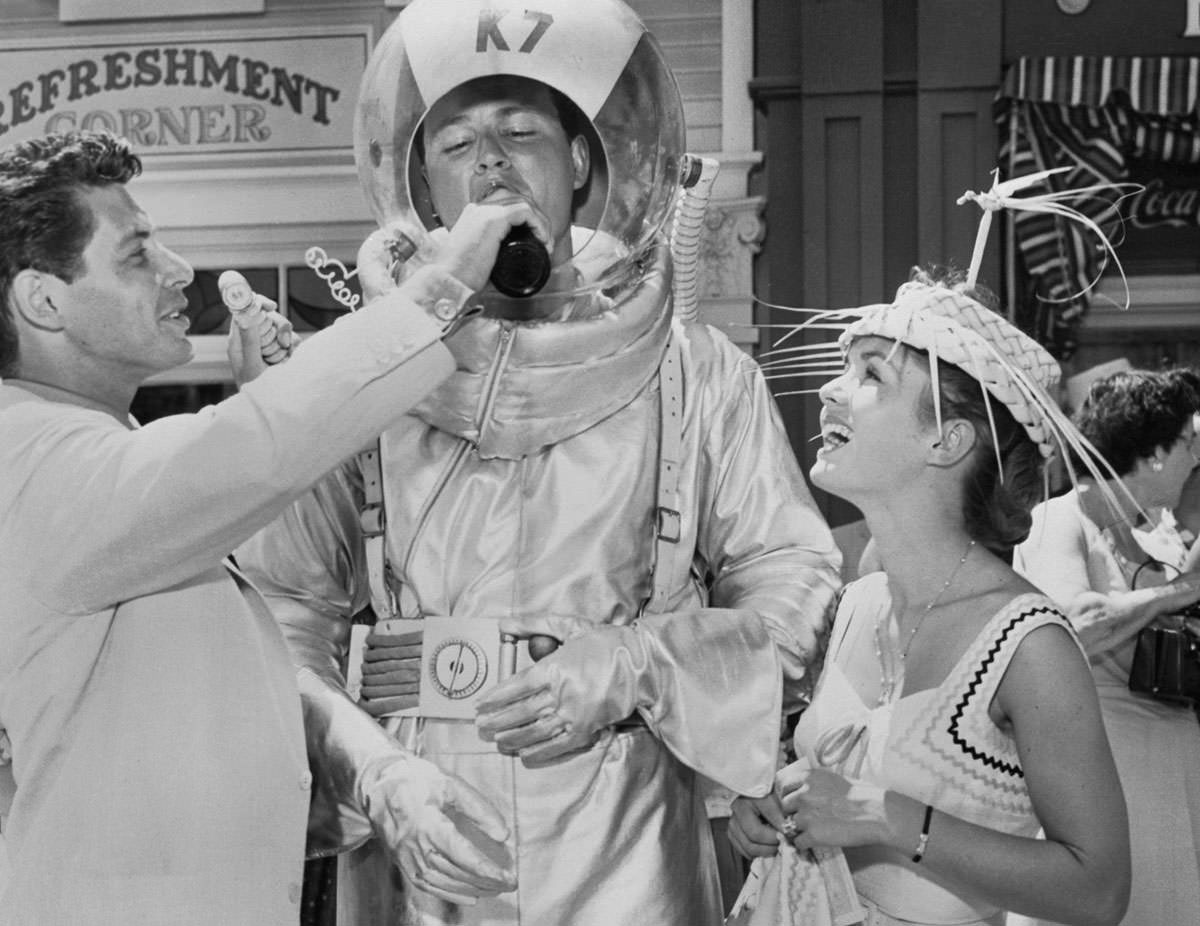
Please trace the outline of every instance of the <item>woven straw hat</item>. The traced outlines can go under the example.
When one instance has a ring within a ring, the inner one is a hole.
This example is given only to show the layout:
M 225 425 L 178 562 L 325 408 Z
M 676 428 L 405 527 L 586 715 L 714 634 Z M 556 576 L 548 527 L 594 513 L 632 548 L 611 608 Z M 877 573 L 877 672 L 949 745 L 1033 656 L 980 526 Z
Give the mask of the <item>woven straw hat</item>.
M 862 308 L 860 317 L 849 324 L 838 340 L 844 351 L 855 337 L 878 336 L 929 352 L 931 360 L 941 359 L 963 370 L 984 386 L 985 393 L 1001 401 L 1047 457 L 1052 455 L 1058 442 L 1055 432 L 1061 425 L 1061 413 L 1051 395 L 1062 375 L 1058 363 L 1042 346 L 1000 316 L 964 294 L 941 286 L 911 280 L 899 287 L 893 303 Z M 936 362 L 930 366 L 937 396 Z M 940 427 L 940 402 L 935 404 Z

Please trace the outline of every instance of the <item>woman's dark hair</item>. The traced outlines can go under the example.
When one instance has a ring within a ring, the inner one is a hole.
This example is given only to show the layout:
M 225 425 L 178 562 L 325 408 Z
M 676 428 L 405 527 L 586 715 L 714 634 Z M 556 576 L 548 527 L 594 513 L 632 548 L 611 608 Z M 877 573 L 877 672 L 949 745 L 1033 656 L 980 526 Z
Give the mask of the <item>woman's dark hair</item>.
M 1108 462 L 1119 477 L 1131 473 L 1139 460 L 1152 456 L 1158 448 L 1170 449 L 1179 438 L 1184 427 L 1198 407 L 1198 397 L 1193 385 L 1193 374 L 1180 371 L 1157 372 L 1145 370 L 1125 370 L 1093 382 L 1074 419 L 1079 430 Z
M 1168 378 L 1182 382 L 1190 391 L 1192 395 L 1194 411 L 1200 411 L 1200 370 L 1191 366 L 1181 366 L 1169 368 L 1163 371 Z
M 962 369 L 939 359 L 938 366 L 942 419 L 960 418 L 972 422 L 977 438 L 962 499 L 964 522 L 969 535 L 987 549 L 1008 560 L 1014 547 L 1026 539 L 1032 526 L 1031 509 L 1044 498 L 1046 461 L 1037 445 L 1000 400 L 990 394 L 986 400 L 980 382 Z M 967 287 L 963 273 L 943 267 L 915 268 L 909 279 L 959 292 L 994 311 L 997 297 L 983 287 Z M 922 401 L 920 412 L 927 422 L 935 420 L 932 386 Z M 925 351 L 912 351 L 928 365 L 930 359 Z
M 141 172 L 141 162 L 125 139 L 103 132 L 81 131 L 35 138 L 0 151 L 0 377 L 15 375 L 20 349 L 9 297 L 13 281 L 23 269 L 37 269 L 71 283 L 81 269 L 82 255 L 95 230 L 91 212 L 78 195 L 86 188 L 126 183 Z

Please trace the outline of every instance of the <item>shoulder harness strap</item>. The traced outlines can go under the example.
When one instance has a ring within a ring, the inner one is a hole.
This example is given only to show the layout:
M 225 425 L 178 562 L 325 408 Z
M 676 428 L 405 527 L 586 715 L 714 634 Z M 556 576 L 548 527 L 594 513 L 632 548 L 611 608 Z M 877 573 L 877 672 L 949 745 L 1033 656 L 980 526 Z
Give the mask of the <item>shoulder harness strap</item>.
M 677 333 L 672 332 L 659 370 L 660 428 L 656 502 L 654 524 L 655 535 L 651 567 L 651 595 L 640 609 L 641 613 L 659 613 L 666 610 L 672 589 L 674 563 L 682 533 L 682 517 L 679 508 L 679 482 L 683 451 L 682 431 L 683 423 L 683 393 L 681 349 Z
M 386 546 L 386 513 L 383 489 L 381 458 L 381 444 L 378 439 L 370 448 L 359 453 L 359 462 L 363 480 L 364 504 L 359 514 L 360 525 L 364 538 L 368 583 L 371 602 L 377 621 L 388 620 L 399 616 L 398 604 L 386 577 L 388 566 Z

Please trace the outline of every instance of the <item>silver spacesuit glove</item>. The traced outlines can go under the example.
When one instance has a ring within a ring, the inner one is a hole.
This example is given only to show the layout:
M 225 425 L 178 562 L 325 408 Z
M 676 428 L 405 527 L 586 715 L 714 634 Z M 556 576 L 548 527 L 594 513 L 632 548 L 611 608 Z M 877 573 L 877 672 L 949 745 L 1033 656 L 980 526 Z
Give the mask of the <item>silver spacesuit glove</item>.
M 495 742 L 498 749 L 534 765 L 590 746 L 606 727 L 644 724 L 682 762 L 737 793 L 762 794 L 771 786 L 760 770 L 774 768 L 781 697 L 779 657 L 761 621 L 752 612 L 714 608 L 648 615 L 632 625 L 601 625 L 570 616 L 511 616 L 498 621 L 499 631 L 520 638 L 551 637 L 562 642 L 556 650 L 493 689 L 478 703 L 476 721 L 481 737 Z M 745 708 L 730 712 L 731 697 Z M 706 660 L 697 660 L 698 651 L 709 654 Z
M 538 620 L 542 630 L 563 644 L 536 664 L 498 686 L 478 703 L 477 724 L 481 737 L 494 742 L 502 753 L 516 755 L 529 764 L 541 763 L 592 745 L 602 729 L 630 716 L 640 706 L 651 706 L 657 701 L 655 673 L 644 635 L 634 626 L 600 625 L 570 617 L 552 616 Z M 519 634 L 528 635 L 528 628 L 522 627 Z
M 381 717 L 418 706 L 422 663 L 421 658 L 422 631 L 418 629 L 401 632 L 394 631 L 397 622 L 380 622 L 371 628 L 365 642 L 362 670 L 361 704 L 372 716 Z
M 346 849 L 374 834 L 388 850 L 394 862 L 413 885 L 443 899 L 460 904 L 472 904 L 475 898 L 515 890 L 515 865 L 505 843 L 510 833 L 500 814 L 472 786 L 401 748 L 343 692 L 305 667 L 298 674 L 311 767 L 314 777 L 314 811 L 310 818 L 310 849 L 318 851 L 332 843 Z

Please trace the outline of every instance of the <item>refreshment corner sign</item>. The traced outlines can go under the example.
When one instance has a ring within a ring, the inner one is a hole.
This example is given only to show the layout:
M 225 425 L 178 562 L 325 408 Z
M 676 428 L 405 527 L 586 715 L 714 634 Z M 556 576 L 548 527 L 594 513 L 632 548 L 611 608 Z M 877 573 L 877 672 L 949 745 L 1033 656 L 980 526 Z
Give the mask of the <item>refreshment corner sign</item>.
M 371 27 L 366 25 L 320 29 L 149 37 L 137 42 L 94 36 L 82 41 L 31 40 L 0 43 L 0 147 L 41 134 L 79 129 L 105 129 L 129 138 L 140 155 L 204 155 L 236 153 L 315 153 L 350 150 L 352 143 L 352 118 L 359 82 L 372 46 Z

